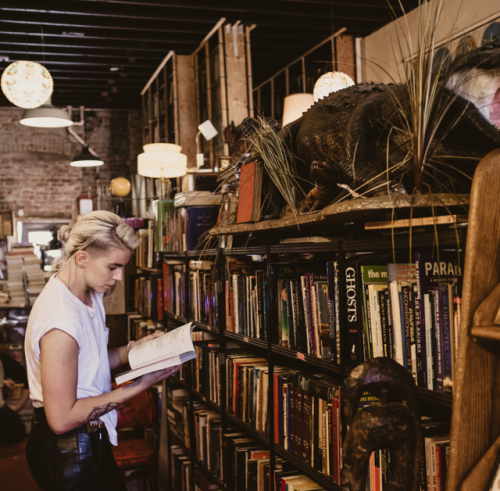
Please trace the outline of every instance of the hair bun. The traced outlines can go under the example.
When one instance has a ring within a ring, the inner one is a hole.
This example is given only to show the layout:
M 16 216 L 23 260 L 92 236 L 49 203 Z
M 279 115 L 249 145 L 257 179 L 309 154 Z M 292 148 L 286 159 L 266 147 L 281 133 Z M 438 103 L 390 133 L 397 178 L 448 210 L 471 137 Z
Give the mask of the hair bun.
M 59 228 L 58 233 L 58 239 L 66 243 L 68 241 L 72 228 L 71 226 L 67 225 L 63 225 Z

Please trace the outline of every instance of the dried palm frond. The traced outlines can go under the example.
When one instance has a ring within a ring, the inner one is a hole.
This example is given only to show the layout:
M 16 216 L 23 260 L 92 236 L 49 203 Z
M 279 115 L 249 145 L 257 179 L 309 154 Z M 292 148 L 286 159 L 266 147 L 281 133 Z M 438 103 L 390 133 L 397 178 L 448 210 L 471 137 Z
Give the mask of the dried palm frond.
M 254 157 L 263 163 L 265 170 L 293 212 L 297 215 L 296 202 L 296 193 L 305 198 L 305 193 L 299 182 L 300 178 L 297 176 L 296 165 L 293 156 L 289 151 L 284 141 L 279 137 L 274 128 L 270 125 L 268 121 L 259 117 L 259 127 L 247 137 L 251 145 L 251 151 Z

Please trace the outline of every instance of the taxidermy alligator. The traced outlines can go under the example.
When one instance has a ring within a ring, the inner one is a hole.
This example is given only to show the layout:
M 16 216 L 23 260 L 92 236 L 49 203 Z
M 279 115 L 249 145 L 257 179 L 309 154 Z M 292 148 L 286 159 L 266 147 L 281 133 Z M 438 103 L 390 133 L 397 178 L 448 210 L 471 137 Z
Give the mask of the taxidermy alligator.
M 338 185 L 372 195 L 390 192 L 411 192 L 415 186 L 423 193 L 429 190 L 445 192 L 470 192 L 470 180 L 464 174 L 471 177 L 479 160 L 489 152 L 500 147 L 500 45 L 491 43 L 457 58 L 440 79 L 440 105 L 450 104 L 431 142 L 421 178 L 416 179 L 416 173 L 408 157 L 411 147 L 412 133 L 405 128 L 404 117 L 408 117 L 410 100 L 408 86 L 404 84 L 389 84 L 361 83 L 331 94 L 314 104 L 302 117 L 283 128 L 280 135 L 296 158 L 297 172 L 302 179 L 312 180 L 315 186 L 308 195 L 309 209 L 326 206 L 342 193 L 347 192 Z

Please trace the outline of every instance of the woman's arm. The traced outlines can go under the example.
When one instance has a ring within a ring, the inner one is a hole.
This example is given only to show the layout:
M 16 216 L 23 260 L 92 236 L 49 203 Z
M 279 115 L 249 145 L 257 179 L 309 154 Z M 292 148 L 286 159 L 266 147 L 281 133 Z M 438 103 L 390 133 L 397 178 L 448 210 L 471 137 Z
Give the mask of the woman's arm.
M 128 356 L 127 347 L 123 345 L 123 347 L 111 349 L 108 350 L 108 354 L 110 369 L 112 370 L 121 366 L 128 363 Z M 132 346 L 143 343 L 155 338 L 163 335 L 163 332 L 156 332 L 152 334 L 142 338 L 138 341 L 133 342 Z
M 123 387 L 102 395 L 77 400 L 78 364 L 78 344 L 70 335 L 60 330 L 54 329 L 43 336 L 40 342 L 41 352 L 41 373 L 43 400 L 47 420 L 52 430 L 57 434 L 62 434 L 91 420 L 97 419 L 156 383 L 172 375 L 178 367 L 174 367 L 146 375 Z

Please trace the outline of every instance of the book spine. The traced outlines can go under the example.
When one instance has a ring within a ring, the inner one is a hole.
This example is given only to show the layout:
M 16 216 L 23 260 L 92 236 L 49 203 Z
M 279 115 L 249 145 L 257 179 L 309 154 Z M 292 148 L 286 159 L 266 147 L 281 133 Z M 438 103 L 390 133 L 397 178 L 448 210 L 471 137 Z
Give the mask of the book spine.
M 382 344 L 383 352 L 382 356 L 391 358 L 389 339 L 389 330 L 387 320 L 388 319 L 387 312 L 387 293 L 384 291 L 377 292 L 378 296 L 378 300 L 380 311 L 380 318 L 382 338 Z
M 411 285 L 408 289 L 409 299 L 409 303 L 408 307 L 409 315 L 408 317 L 409 323 L 410 349 L 411 353 L 411 362 L 412 374 L 416 384 L 418 385 L 418 374 L 417 351 L 417 346 L 415 328 L 415 316 L 414 305 L 415 305 L 413 289 L 414 289 L 415 285 Z
M 296 400 L 296 435 L 296 449 L 295 454 L 301 458 L 304 452 L 303 441 L 303 431 L 304 411 L 303 409 L 304 395 L 303 391 L 298 387 L 295 388 Z
M 371 322 L 371 313 L 369 296 L 368 287 L 365 283 L 363 274 L 361 274 L 362 301 L 363 309 L 364 339 L 363 347 L 364 351 L 364 359 L 367 360 L 377 356 L 376 352 L 374 352 L 375 346 L 373 335 L 373 326 Z
M 421 377 L 419 383 L 424 387 L 428 388 L 428 369 L 427 365 L 428 359 L 428 353 L 427 351 L 428 345 L 426 337 L 426 321 L 424 299 L 424 273 L 424 262 L 419 252 L 415 254 L 416 272 L 416 282 L 417 288 L 416 303 L 418 306 L 419 315 L 416 319 L 417 343 L 420 337 L 421 362 L 422 364 Z M 417 347 L 417 353 L 418 351 L 418 345 Z
M 267 303 L 267 290 L 268 286 L 266 274 L 263 274 L 262 294 L 263 316 L 263 338 L 266 342 L 268 339 L 268 318 L 267 311 L 268 307 Z
M 443 377 L 444 373 L 443 350 L 443 337 L 441 317 L 440 292 L 439 287 L 435 287 L 432 292 L 434 297 L 434 314 L 435 330 L 436 352 L 437 357 L 436 360 L 436 380 L 437 384 L 436 389 L 439 392 L 443 392 Z
M 393 359 L 398 363 L 405 367 L 405 361 L 403 355 L 403 342 L 401 321 L 400 306 L 399 295 L 396 281 L 390 282 L 390 301 L 392 309 L 393 344 Z
M 310 434 L 310 419 L 311 403 L 309 394 L 303 391 L 303 431 L 302 435 L 303 441 L 303 449 L 302 458 L 309 464 L 311 463 Z
M 280 443 L 279 422 L 279 399 L 278 395 L 279 387 L 278 388 L 279 382 L 279 378 L 278 374 L 274 373 L 273 376 L 273 384 L 274 390 L 273 397 L 274 423 L 274 442 L 278 444 Z
M 410 329 L 411 323 L 410 316 L 411 318 L 410 305 L 410 286 L 402 286 L 401 290 L 402 294 L 403 317 L 404 321 L 405 346 L 406 356 L 406 366 L 409 371 L 412 372 L 411 342 L 411 338 Z
M 294 324 L 297 328 L 296 348 L 298 352 L 307 353 L 307 348 L 305 330 L 305 325 L 303 308 L 302 291 L 301 286 L 300 288 L 299 280 L 296 279 L 292 281 L 293 310 L 294 314 Z
M 416 348 L 417 376 L 417 385 L 425 388 L 424 370 L 423 351 L 424 337 L 424 333 L 422 329 L 422 316 L 421 303 L 418 297 L 418 287 L 416 283 L 413 287 L 413 298 L 414 302 L 413 305 L 415 316 L 415 326 Z
M 326 263 L 327 273 L 328 297 L 329 329 L 330 327 L 330 358 L 333 364 L 337 364 L 336 332 L 336 324 L 335 301 L 335 293 L 334 264 L 332 260 Z
M 348 347 L 349 345 L 350 359 L 350 363 L 352 367 L 358 366 L 359 358 L 359 353 L 360 349 L 359 342 L 359 308 L 358 281 L 356 268 L 354 266 L 348 265 L 345 270 L 345 278 L 346 282 L 345 286 L 346 290 L 347 320 L 346 324 Z
M 259 331 L 258 336 L 260 339 L 264 339 L 264 327 L 263 310 L 264 306 L 263 299 L 263 271 L 256 271 L 257 287 L 257 306 Z
M 427 387 L 430 391 L 434 389 L 433 361 L 432 338 L 432 311 L 431 307 L 430 294 L 423 294 L 424 306 L 424 314 L 425 320 L 424 324 L 425 328 L 426 359 Z
M 292 287 L 290 279 L 285 281 L 286 298 L 286 302 L 287 312 L 286 310 L 287 318 L 287 322 L 289 343 L 289 348 L 296 349 L 295 330 L 296 330 L 295 325 L 293 321 L 293 306 Z
M 340 304 L 339 279 L 338 262 L 334 262 L 334 266 L 335 302 L 335 311 L 336 333 L 336 357 L 337 365 L 341 365 L 341 347 L 340 324 Z
M 315 328 L 314 315 L 315 311 L 314 309 L 312 291 L 312 274 L 306 273 L 305 276 L 306 304 L 307 302 L 308 330 L 309 336 L 310 350 L 310 354 L 317 357 L 317 350 L 315 334 L 314 332 Z
M 452 356 L 451 343 L 450 320 L 450 314 L 449 297 L 448 284 L 439 285 L 440 295 L 440 303 L 442 342 L 443 370 L 443 393 L 452 393 Z

